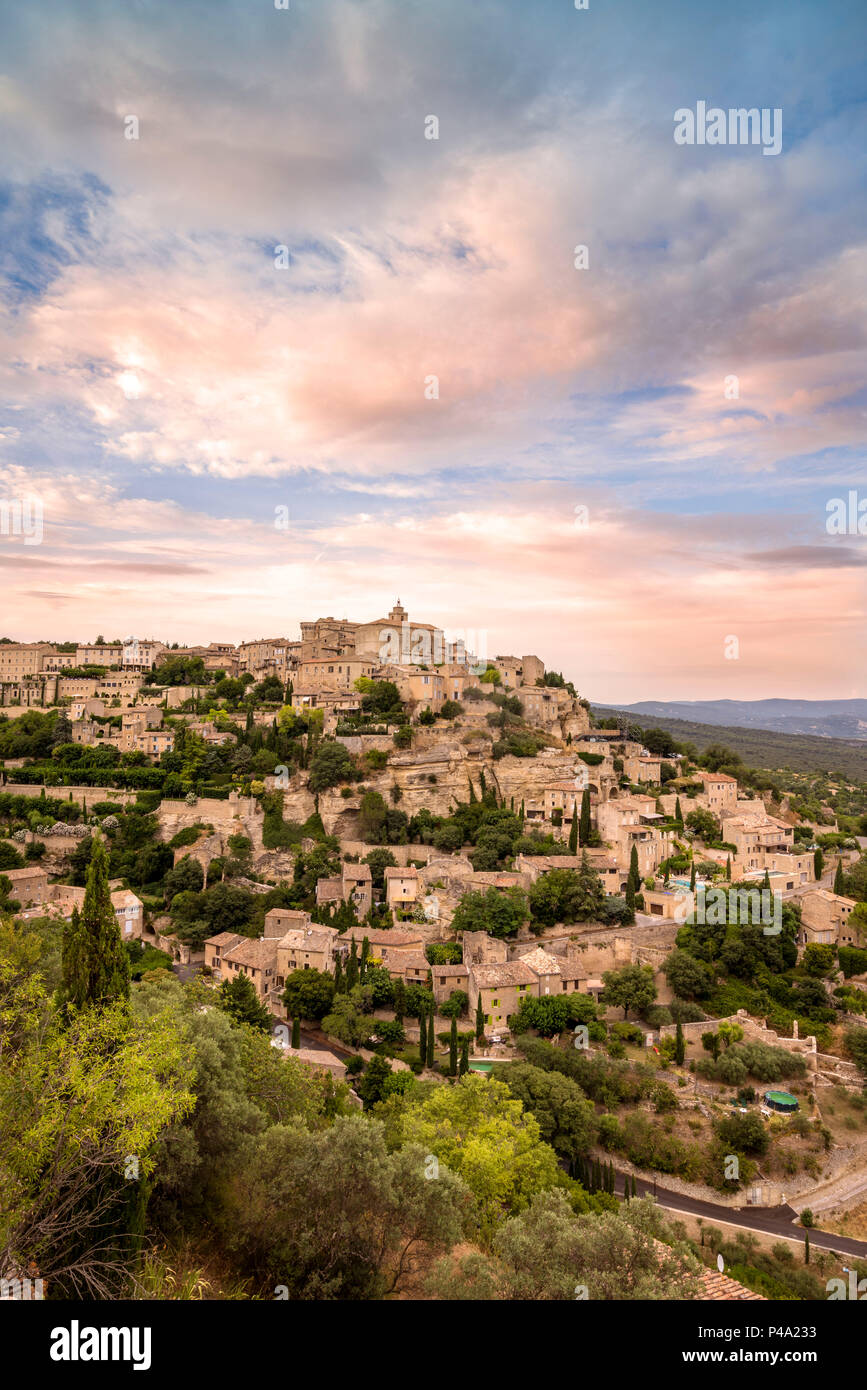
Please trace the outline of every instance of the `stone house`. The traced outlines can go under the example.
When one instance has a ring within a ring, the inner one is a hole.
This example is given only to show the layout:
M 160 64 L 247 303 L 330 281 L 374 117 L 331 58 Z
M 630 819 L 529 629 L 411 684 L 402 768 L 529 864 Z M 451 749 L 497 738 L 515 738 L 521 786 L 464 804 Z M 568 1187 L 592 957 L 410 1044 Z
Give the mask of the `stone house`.
M 432 989 L 437 1006 L 446 1001 L 454 990 L 460 990 L 468 994 L 469 968 L 464 964 L 431 965 Z
M 812 943 L 857 946 L 866 944 L 858 936 L 851 922 L 851 916 L 857 901 L 820 887 L 808 891 L 800 897 L 801 913 L 801 930 L 799 936 L 799 944 L 804 945 Z
M 412 905 L 418 901 L 419 893 L 419 872 L 415 867 L 387 867 L 384 872 L 387 905 L 392 908 Z
M 12 899 L 20 902 L 23 908 L 35 903 L 41 903 L 46 900 L 48 888 L 48 875 L 45 869 L 38 866 L 29 866 L 24 868 L 0 870 L 0 873 L 10 881 Z

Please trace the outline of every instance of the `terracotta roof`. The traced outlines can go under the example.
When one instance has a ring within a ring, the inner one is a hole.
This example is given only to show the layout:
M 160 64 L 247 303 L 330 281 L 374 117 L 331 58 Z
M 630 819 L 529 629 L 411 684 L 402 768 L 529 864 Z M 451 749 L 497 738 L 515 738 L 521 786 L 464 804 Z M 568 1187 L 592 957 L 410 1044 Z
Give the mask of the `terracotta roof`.
M 353 939 L 360 944 L 366 935 L 371 946 L 378 945 L 395 947 L 420 946 L 422 942 L 422 936 L 420 932 L 412 932 L 395 929 L 367 929 L 361 926 L 356 926 L 349 929 L 340 936 L 339 940 L 344 944 L 350 944 Z
M 520 960 L 507 963 L 498 963 L 478 965 L 473 966 L 473 977 L 477 988 L 493 988 L 512 985 L 537 983 L 537 975 Z
M 277 942 L 279 946 L 286 949 L 319 952 L 328 952 L 333 938 L 333 933 L 313 928 L 290 930 Z
M 344 864 L 343 869 L 343 878 L 355 881 L 367 882 L 372 880 L 371 870 L 369 864 Z
M 402 954 L 397 961 L 391 961 L 391 964 L 398 965 L 403 969 L 418 969 L 427 971 L 431 968 L 429 962 L 423 952 L 407 952 Z
M 521 956 L 520 960 L 538 974 L 561 974 L 560 963 L 556 957 L 539 946 Z
M 252 968 L 261 969 L 274 968 L 276 964 L 277 943 L 275 939 L 261 939 L 255 940 L 242 938 L 239 943 L 223 953 L 223 959 Z
M 433 980 L 451 978 L 468 977 L 469 973 L 468 967 L 463 964 L 450 964 L 446 965 L 435 965 L 431 967 Z
M 227 947 L 240 941 L 243 939 L 236 933 L 224 931 L 206 940 L 205 945 L 209 945 L 223 947 Z
M 413 879 L 418 879 L 418 870 L 413 867 L 408 867 L 404 868 L 398 867 L 387 867 L 384 872 L 384 877 L 387 881 L 405 877 Z
M 713 1301 L 767 1301 L 764 1296 L 751 1290 L 732 1278 L 715 1270 L 704 1270 L 700 1277 L 704 1291 L 701 1296 L 702 1300 Z
M 338 900 L 342 898 L 343 880 L 339 876 L 329 878 L 320 878 L 316 884 L 316 899 L 317 903 L 334 900 Z

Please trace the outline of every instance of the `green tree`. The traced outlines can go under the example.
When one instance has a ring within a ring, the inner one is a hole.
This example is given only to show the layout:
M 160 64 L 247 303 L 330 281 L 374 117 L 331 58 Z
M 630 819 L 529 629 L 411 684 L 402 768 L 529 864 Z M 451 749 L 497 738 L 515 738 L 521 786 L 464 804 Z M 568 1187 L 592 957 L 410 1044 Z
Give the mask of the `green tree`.
M 383 797 L 376 791 L 368 790 L 361 799 L 359 810 L 359 825 L 362 839 L 369 843 L 376 843 L 384 838 L 388 809 Z
M 495 1064 L 492 1074 L 495 1079 L 505 1083 L 511 1093 L 538 1122 L 541 1136 L 567 1164 L 571 1175 L 577 1177 L 576 1166 L 579 1159 L 589 1153 L 595 1141 L 598 1127 L 593 1103 L 587 1099 L 579 1085 L 570 1078 L 555 1071 L 546 1071 L 526 1063 Z
M 458 1055 L 457 1017 L 453 1015 L 451 1019 L 449 1050 L 449 1075 L 453 1077 L 457 1075 Z
M 656 998 L 656 988 L 653 982 L 652 969 L 635 964 L 626 966 L 619 970 L 603 972 L 604 989 L 600 998 L 606 1004 L 624 1009 L 624 1019 L 628 1017 L 630 1009 L 640 1012 L 650 1006 Z
M 231 979 L 224 980 L 220 986 L 217 995 L 219 1006 L 235 1023 L 247 1025 L 266 1032 L 271 1030 L 271 1017 L 269 1011 L 260 1000 L 253 982 L 243 973 L 238 973 Z
M 677 948 L 662 963 L 662 971 L 672 992 L 680 999 L 689 1000 L 706 997 L 712 992 L 714 985 L 714 974 L 709 966 L 696 958 L 685 949 Z
M 712 814 L 701 807 L 687 813 L 685 824 L 687 828 L 692 829 L 698 838 L 706 842 L 718 841 L 720 831 L 718 822 Z
M 397 867 L 396 856 L 388 849 L 383 848 L 370 851 L 363 861 L 371 868 L 371 879 L 373 889 L 381 892 L 384 887 L 384 872 L 387 867 Z
M 824 856 L 821 847 L 817 847 L 814 853 L 814 876 L 817 881 L 821 879 L 824 872 Z
M 286 979 L 282 998 L 290 1017 L 314 1020 L 320 1020 L 330 1011 L 336 990 L 335 979 L 328 973 L 313 969 L 297 969 L 290 973 Z
M 528 913 L 527 898 L 520 888 L 512 887 L 503 890 L 489 888 L 485 892 L 475 891 L 464 893 L 453 915 L 452 927 L 456 934 L 465 931 L 484 931 L 495 937 L 504 938 L 516 935 L 521 925 L 526 921 Z
M 129 959 L 124 949 L 108 886 L 108 858 L 103 838 L 96 837 L 87 874 L 84 900 L 80 917 L 74 918 L 63 938 L 61 995 L 65 1005 L 80 1009 L 90 1006 L 103 1007 L 115 1001 L 128 999 L 130 988 Z
M 675 1048 L 675 1060 L 678 1066 L 682 1066 L 685 1059 L 685 1043 L 682 1023 L 678 1020 L 676 1025 Z
M 293 1300 L 375 1300 L 402 1291 L 413 1271 L 417 1251 L 448 1251 L 459 1239 L 471 1198 L 463 1181 L 443 1165 L 437 1181 L 428 1181 L 425 1150 L 414 1145 L 389 1153 L 382 1123 L 363 1115 L 338 1116 L 332 1125 L 317 1131 L 279 1124 L 248 1140 L 242 1157 L 229 1178 L 225 1219 L 240 1270 L 271 1298 L 276 1284 L 284 1285 Z
M 568 843 L 569 847 L 569 852 L 574 855 L 577 851 L 579 840 L 578 809 L 576 802 L 573 806 L 573 810 Z
M 835 894 L 844 895 L 844 877 L 842 863 L 842 858 L 838 857 L 833 886 L 833 890 Z
M 582 795 L 579 829 L 579 842 L 581 846 L 586 846 L 589 842 L 591 830 L 591 805 L 589 788 L 584 788 Z
M 309 779 L 310 789 L 316 793 L 352 779 L 353 767 L 352 759 L 347 749 L 340 743 L 331 740 L 320 743 L 311 761 Z
M 477 1003 L 475 1025 L 475 1033 L 476 1041 L 481 1044 L 484 1040 L 485 1034 L 485 1023 L 482 1002 L 481 993 L 479 993 L 477 999 Z
M 365 1110 L 369 1110 L 384 1097 L 386 1083 L 392 1075 L 392 1068 L 387 1059 L 381 1056 L 376 1055 L 369 1060 L 357 1089 Z
M 523 1209 L 535 1193 L 555 1185 L 560 1179 L 556 1156 L 552 1148 L 542 1141 L 539 1124 L 501 1082 L 469 1073 L 452 1086 L 438 1086 L 418 1103 L 405 1106 L 397 1122 L 402 1143 L 420 1143 L 424 1152 L 434 1154 L 447 1169 L 462 1176 L 476 1197 L 478 1222 L 483 1232 L 491 1232 L 505 1214 Z
M 469 1049 L 470 1041 L 469 1036 L 465 1035 L 461 1041 L 461 1047 L 459 1067 L 459 1075 L 463 1076 L 469 1071 Z
M 293 1018 L 291 1041 L 291 1046 L 293 1050 L 300 1050 L 300 1020 L 297 1016 Z
M 406 1012 L 406 987 L 402 976 L 397 976 L 393 983 L 392 1004 L 396 1021 L 402 1023 Z

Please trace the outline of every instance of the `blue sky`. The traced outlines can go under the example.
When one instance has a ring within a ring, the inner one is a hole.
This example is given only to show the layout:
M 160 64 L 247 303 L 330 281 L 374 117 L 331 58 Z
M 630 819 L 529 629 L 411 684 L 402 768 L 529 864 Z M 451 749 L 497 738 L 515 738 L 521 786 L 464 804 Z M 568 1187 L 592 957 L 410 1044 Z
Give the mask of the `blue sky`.
M 92 636 L 109 628 L 193 641 L 296 632 L 300 619 L 338 611 L 364 620 L 386 611 L 398 593 L 413 614 L 488 635 L 490 651 L 537 652 L 599 699 L 864 695 L 864 538 L 827 535 L 826 504 L 865 480 L 865 98 L 862 60 L 867 14 L 862 4 L 618 4 L 418 3 L 414 0 L 294 0 L 286 12 L 261 4 L 84 1 L 6 11 L 0 19 L 0 407 L 0 492 L 40 497 L 46 519 L 41 547 L 0 535 L 9 636 Z M 673 113 L 697 104 L 782 109 L 783 149 L 675 145 Z M 723 656 L 730 634 L 741 638 L 738 660 Z M 575 246 L 588 246 L 588 269 L 574 268 Z M 274 526 L 279 506 L 290 509 L 289 530 Z

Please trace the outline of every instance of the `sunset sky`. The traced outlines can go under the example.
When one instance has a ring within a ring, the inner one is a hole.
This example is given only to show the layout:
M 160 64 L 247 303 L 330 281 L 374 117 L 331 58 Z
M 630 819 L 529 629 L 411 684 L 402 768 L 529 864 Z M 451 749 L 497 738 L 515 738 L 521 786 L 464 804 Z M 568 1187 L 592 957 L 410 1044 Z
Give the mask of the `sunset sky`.
M 867 536 L 827 534 L 827 502 L 867 488 L 867 218 L 864 0 L 719 4 L 601 0 L 578 12 L 570 0 L 292 0 L 286 12 L 263 0 L 64 0 L 4 7 L 0 24 L 0 497 L 41 499 L 43 544 L 0 534 L 0 634 L 24 640 L 148 636 L 185 643 L 297 634 L 299 620 L 328 615 L 372 621 L 400 599 L 413 617 L 486 634 L 487 653 L 537 653 L 595 700 L 867 696 Z M 783 149 L 676 145 L 673 113 L 700 100 L 722 107 L 782 108 Z M 589 268 L 574 268 L 577 244 L 588 246 Z M 739 659 L 725 659 L 727 638 L 738 637 Z M 439 120 L 439 139 L 425 139 L 427 117 Z

